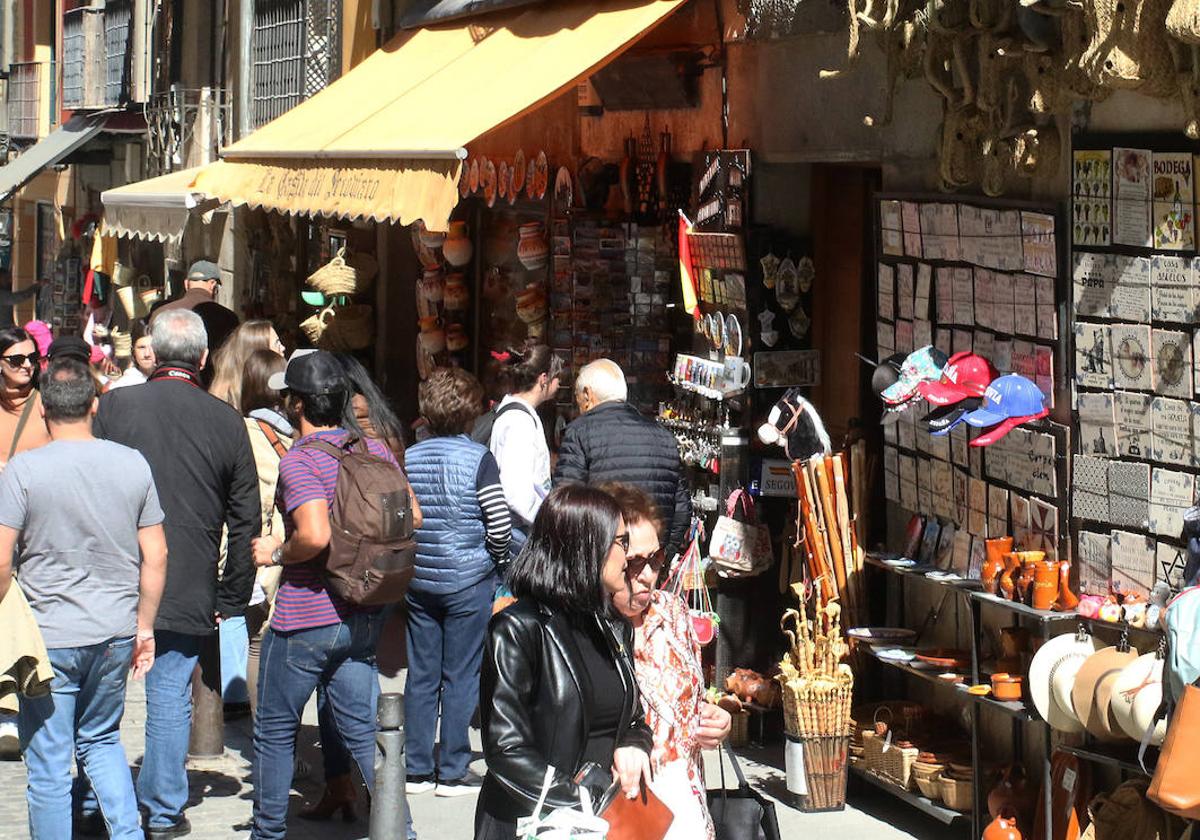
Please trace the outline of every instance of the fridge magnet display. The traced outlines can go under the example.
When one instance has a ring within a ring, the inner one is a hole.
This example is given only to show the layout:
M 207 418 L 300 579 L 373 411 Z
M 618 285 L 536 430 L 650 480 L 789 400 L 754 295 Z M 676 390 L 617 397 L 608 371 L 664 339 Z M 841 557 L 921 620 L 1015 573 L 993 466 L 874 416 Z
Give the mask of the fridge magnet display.
M 877 279 L 878 311 L 879 317 L 890 321 L 896 317 L 894 283 L 894 270 L 891 265 L 884 263 L 878 264 Z
M 759 388 L 790 387 L 813 387 L 820 384 L 821 378 L 819 350 L 800 350 L 796 351 L 755 352 L 753 367 L 755 386 Z
M 1194 323 L 1197 313 L 1197 296 L 1194 288 L 1193 259 L 1176 256 L 1156 255 L 1151 258 L 1152 310 L 1154 320 L 1178 323 Z
M 1114 277 L 1111 292 L 1109 313 L 1111 317 L 1134 322 L 1149 322 L 1151 313 L 1151 290 L 1152 276 L 1150 259 L 1142 257 L 1130 257 L 1118 255 L 1112 258 L 1110 263 Z
M 1147 458 L 1151 456 L 1152 419 L 1151 408 L 1153 397 L 1147 394 L 1124 391 L 1118 391 L 1113 394 L 1116 421 L 1117 455 L 1121 457 Z M 1110 486 L 1113 476 L 1110 471 Z
M 1151 225 L 1151 154 L 1149 150 L 1126 148 L 1113 148 L 1113 194 L 1115 206 L 1114 212 L 1113 243 L 1147 248 L 1152 246 Z
M 1083 387 L 1109 389 L 1113 388 L 1112 360 L 1110 336 L 1110 328 L 1106 325 L 1076 322 L 1073 329 L 1075 338 L 1076 384 Z
M 1154 329 L 1152 335 L 1152 355 L 1154 367 L 1154 390 L 1160 395 L 1186 398 L 1191 397 L 1193 392 L 1192 373 L 1192 338 L 1190 334 L 1182 332 Z
M 1153 245 L 1156 249 L 1169 250 L 1193 250 L 1195 246 L 1193 192 L 1193 159 L 1191 153 L 1155 153 L 1152 158 L 1153 222 Z
M 1112 534 L 1111 561 L 1111 582 L 1118 591 L 1125 593 L 1133 592 L 1147 598 L 1154 583 L 1155 575 L 1156 547 L 1155 541 L 1148 537 L 1124 531 L 1114 530 Z
M 882 229 L 889 230 L 902 231 L 903 227 L 901 211 L 901 203 L 896 200 L 880 200 L 880 224 Z
M 777 302 L 785 314 L 793 311 L 799 303 L 801 294 L 799 276 L 796 266 L 789 256 L 781 262 L 777 275 L 774 290 Z M 902 299 L 900 316 L 905 317 L 903 309 L 903 297 Z M 911 317 L 911 297 L 908 302 L 910 313 L 907 317 Z M 908 268 L 911 277 L 911 266 L 902 266 L 901 268 Z
M 815 276 L 815 265 L 811 257 L 805 256 L 798 261 L 796 266 L 800 292 L 806 294 L 811 291 Z M 929 294 L 926 292 L 926 298 Z
M 1187 401 L 1156 396 L 1151 403 L 1151 458 L 1159 462 L 1182 465 L 1191 465 L 1193 461 L 1193 449 L 1191 437 L 1191 408 Z
M 1151 362 L 1151 329 L 1149 325 L 1139 324 L 1115 324 L 1110 328 L 1113 348 L 1113 379 L 1115 388 L 1150 391 L 1154 389 L 1153 368 Z

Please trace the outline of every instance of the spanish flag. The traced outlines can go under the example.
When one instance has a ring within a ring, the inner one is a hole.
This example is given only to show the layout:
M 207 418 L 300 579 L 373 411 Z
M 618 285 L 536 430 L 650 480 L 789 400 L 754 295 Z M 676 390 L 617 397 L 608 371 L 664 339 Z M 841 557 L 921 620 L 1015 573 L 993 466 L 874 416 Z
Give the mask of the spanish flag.
M 692 228 L 692 224 L 680 209 L 679 216 L 678 246 L 680 265 L 680 278 L 684 309 L 697 320 L 701 317 L 697 296 L 697 288 L 691 256 L 688 235 Z

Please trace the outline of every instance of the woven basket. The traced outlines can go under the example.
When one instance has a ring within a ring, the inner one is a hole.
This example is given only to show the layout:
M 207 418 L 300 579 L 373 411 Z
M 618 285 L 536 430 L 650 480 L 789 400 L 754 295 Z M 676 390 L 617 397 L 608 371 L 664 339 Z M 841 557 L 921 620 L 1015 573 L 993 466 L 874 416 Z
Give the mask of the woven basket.
M 375 336 L 374 309 L 370 305 L 353 304 L 334 309 L 333 317 L 329 321 L 326 329 L 320 340 L 321 347 L 328 350 L 342 352 L 363 350 L 370 346 Z
M 1200 0 L 1174 0 L 1167 15 L 1165 23 L 1167 31 L 1172 37 L 1189 44 L 1200 44 Z
M 736 748 L 749 745 L 749 725 L 750 713 L 745 710 L 732 714 L 731 729 L 728 737 L 729 745 Z
M 973 804 L 973 781 L 967 780 L 952 779 L 943 775 L 939 779 L 939 792 L 942 800 L 948 808 L 962 812 L 968 812 L 972 810 Z
M 863 729 L 862 734 L 864 749 L 860 766 L 873 773 L 907 790 L 912 784 L 912 767 L 920 752 L 916 747 L 900 748 L 891 742 L 885 750 L 886 736 L 881 737 L 873 731 Z
M 356 273 L 357 289 L 359 293 L 367 291 L 379 272 L 378 262 L 372 255 L 364 252 L 356 252 L 345 260 L 349 266 L 353 268 Z
M 310 342 L 314 344 L 319 342 L 327 329 L 329 320 L 333 317 L 333 307 L 329 306 L 301 322 L 300 327 L 302 331 Z
M 1139 89 L 1151 96 L 1165 96 L 1170 94 L 1177 83 L 1167 41 L 1163 36 L 1171 0 L 1084 0 L 1083 5 L 1090 41 L 1079 63 L 1094 84 L 1115 89 Z
M 935 803 L 941 801 L 941 771 L 939 770 L 928 776 L 923 776 L 919 775 L 915 776 L 915 780 L 918 790 L 926 797 Z
M 345 256 L 345 248 L 338 250 L 337 255 L 328 263 L 314 271 L 307 279 L 308 284 L 313 288 L 329 296 L 355 294 L 358 289 L 357 272 L 352 266 L 348 265 Z

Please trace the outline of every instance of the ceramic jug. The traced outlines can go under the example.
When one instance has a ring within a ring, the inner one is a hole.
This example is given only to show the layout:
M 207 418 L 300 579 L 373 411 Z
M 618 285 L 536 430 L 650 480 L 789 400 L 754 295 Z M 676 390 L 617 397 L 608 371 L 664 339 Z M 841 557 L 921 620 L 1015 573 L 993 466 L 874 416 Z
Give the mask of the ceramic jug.
M 1035 565 L 1032 589 L 1031 605 L 1036 609 L 1043 610 L 1051 610 L 1058 599 L 1060 574 L 1059 563 L 1052 561 L 1043 561 Z
M 999 580 L 997 593 L 1006 599 L 1013 600 L 1016 588 L 1015 575 L 1021 570 L 1021 562 L 1018 553 L 1010 553 L 1005 555 L 1005 568 Z
M 1060 561 L 1059 566 L 1059 593 L 1055 608 L 1060 611 L 1074 611 L 1079 605 L 1079 599 L 1070 588 L 1070 575 L 1071 565 L 1069 561 Z
M 452 221 L 449 226 L 450 230 L 442 246 L 442 253 L 448 263 L 455 267 L 462 267 L 469 263 L 473 254 L 473 243 L 468 235 L 466 221 Z
M 996 817 L 983 832 L 983 840 L 1022 840 L 1022 836 L 1017 826 L 1016 816 L 1010 812 Z
M 1004 572 L 1005 564 L 1004 557 L 1012 550 L 1013 538 L 1009 537 L 986 539 L 986 560 L 981 572 L 981 580 L 984 590 L 994 595 L 997 591 L 1000 575 Z

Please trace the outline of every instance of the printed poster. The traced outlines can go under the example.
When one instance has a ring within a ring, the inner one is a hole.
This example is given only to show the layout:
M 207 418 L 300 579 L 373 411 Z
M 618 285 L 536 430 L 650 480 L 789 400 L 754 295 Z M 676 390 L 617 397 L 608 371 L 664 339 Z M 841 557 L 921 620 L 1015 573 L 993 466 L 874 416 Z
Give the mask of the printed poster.
M 1193 250 L 1195 246 L 1194 230 L 1195 226 L 1193 196 L 1193 162 L 1191 153 L 1155 153 L 1152 158 L 1153 218 L 1153 245 L 1155 249 L 1170 250 Z
M 1151 247 L 1153 242 L 1151 231 L 1151 154 L 1149 150 L 1117 147 L 1113 151 L 1113 182 L 1114 212 L 1113 243 L 1141 247 Z

